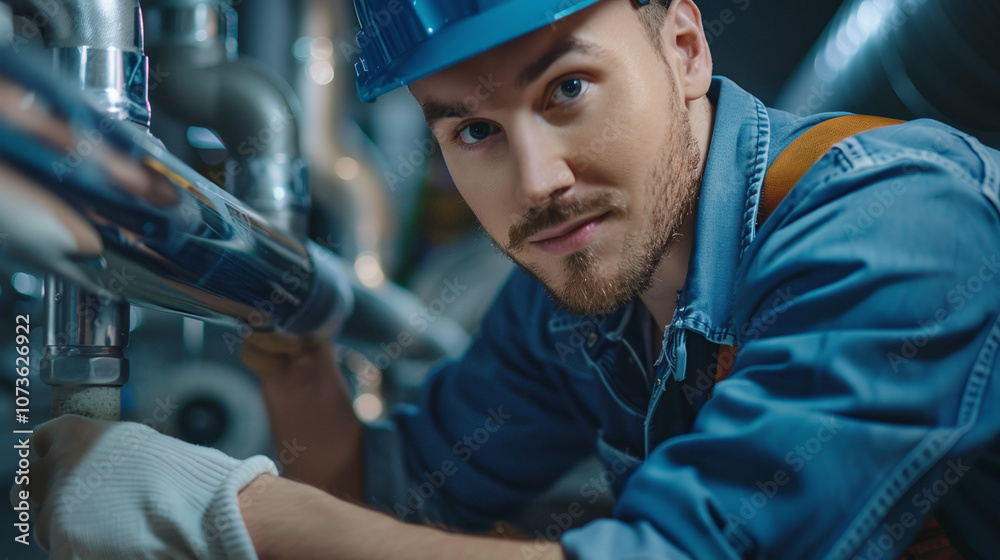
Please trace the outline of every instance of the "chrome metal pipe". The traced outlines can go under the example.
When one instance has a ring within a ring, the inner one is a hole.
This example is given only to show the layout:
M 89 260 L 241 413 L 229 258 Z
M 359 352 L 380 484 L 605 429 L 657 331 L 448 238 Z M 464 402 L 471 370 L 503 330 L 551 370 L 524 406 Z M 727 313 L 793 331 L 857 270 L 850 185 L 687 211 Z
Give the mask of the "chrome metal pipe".
M 54 61 L 58 73 L 75 82 L 101 112 L 116 120 L 129 120 L 147 128 L 150 123 L 150 109 L 147 97 L 147 60 L 141 51 L 122 50 L 114 47 L 100 48 L 82 46 L 53 49 Z
M 46 49 L 73 48 L 84 46 L 92 48 L 112 48 L 135 52 L 142 52 L 141 31 L 141 16 L 138 2 L 134 0 L 8 0 L 16 16 L 25 18 L 39 29 Z
M 1000 147 L 1000 39 L 995 24 L 1000 18 L 1000 4 L 994 0 L 852 0 L 845 3 L 782 90 L 776 107 L 803 115 L 825 111 L 846 111 L 911 119 L 921 117 L 934 118 L 970 132 L 989 145 Z
M 136 0 L 65 1 L 49 0 L 20 0 L 14 3 L 15 14 L 35 23 L 46 47 L 52 51 L 56 71 L 84 93 L 97 110 L 110 119 L 131 121 L 148 128 L 150 118 L 146 84 L 147 66 L 142 50 L 141 12 Z M 122 350 L 128 345 L 129 307 L 126 302 L 103 299 L 97 294 L 67 283 L 50 274 L 45 281 L 44 303 L 47 319 L 45 326 L 45 355 L 40 363 L 41 379 L 54 387 L 51 416 L 73 413 L 110 420 L 121 419 L 120 388 L 128 379 L 129 363 Z
M 0 48 L 0 77 L 22 85 L 55 113 L 64 115 L 80 138 L 88 137 L 140 165 L 148 180 L 141 191 L 114 181 L 94 157 L 72 160 L 65 152 L 0 122 L 0 159 L 66 204 L 91 226 L 102 242 L 99 254 L 84 255 L 68 253 L 61 257 L 32 244 L 37 237 L 29 231 L 12 231 L 5 249 L 43 269 L 57 271 L 66 279 L 104 297 L 209 320 L 240 319 L 250 328 L 302 334 L 317 331 L 350 310 L 353 300 L 349 279 L 353 273 L 341 260 L 313 242 L 302 243 L 271 226 L 262 216 L 166 151 L 160 142 L 138 125 L 108 118 L 23 57 Z M 34 255 L 45 255 L 43 260 L 33 260 Z
M 13 16 L 22 18 L 23 25 L 16 26 L 20 34 L 10 33 L 11 43 L 15 48 L 28 41 L 24 34 L 29 32 L 31 37 L 40 36 L 45 48 L 52 52 L 55 65 L 59 72 L 68 78 L 71 84 L 87 93 L 92 103 L 112 118 L 130 120 L 144 126 L 149 127 L 149 106 L 147 98 L 147 64 L 143 52 L 141 11 L 137 0 L 9 0 Z
M 120 420 L 120 389 L 129 379 L 129 362 L 123 351 L 128 344 L 129 334 L 129 305 L 125 302 L 109 299 L 105 295 L 78 288 L 49 273 L 45 279 L 44 291 L 45 327 L 45 355 L 39 368 L 42 381 L 54 387 L 51 415 L 78 414 L 108 420 Z
M 300 107 L 295 95 L 279 76 L 258 65 L 236 57 L 235 16 L 228 2 L 220 0 L 145 0 L 143 12 L 146 46 L 151 63 L 163 77 L 150 92 L 157 111 L 167 111 L 186 124 L 214 129 L 228 150 L 235 172 L 226 174 L 227 190 L 249 205 L 278 229 L 304 240 L 308 214 L 314 193 L 310 193 L 299 135 L 303 127 L 309 134 L 313 165 L 321 166 L 318 182 L 322 185 L 345 150 L 329 133 L 333 100 L 313 92 L 310 117 L 325 124 L 300 124 Z M 357 312 L 349 318 L 337 340 L 373 358 L 382 352 L 381 346 L 413 328 L 408 319 L 423 306 L 415 295 L 389 282 L 362 284 L 351 270 Z M 333 197 L 321 191 L 338 218 L 347 218 L 337 226 L 351 232 L 337 241 L 357 241 L 339 249 L 351 261 L 361 255 L 376 256 L 380 263 L 391 227 L 383 192 L 373 173 L 360 166 L 356 177 Z M 405 358 L 428 361 L 460 353 L 470 340 L 460 326 L 442 317 L 435 327 L 413 335 L 413 343 L 406 348 Z M 322 11 L 311 14 L 317 20 L 332 16 Z M 354 268 L 338 256 L 337 261 Z
M 343 317 L 358 299 L 359 310 L 345 326 L 339 340 L 374 358 L 382 344 L 413 328 L 408 319 L 420 310 L 422 302 L 412 294 L 386 281 L 374 291 L 360 284 L 351 265 L 311 241 L 304 243 L 266 221 L 263 216 L 213 184 L 171 154 L 142 127 L 106 116 L 83 101 L 81 96 L 39 68 L 35 60 L 0 47 L 0 76 L 24 86 L 41 103 L 68 120 L 81 146 L 101 144 L 141 164 L 149 185 L 142 193 L 113 181 L 95 159 L 67 153 L 0 121 L 0 162 L 21 172 L 74 211 L 93 228 L 93 237 L 101 239 L 99 252 L 85 254 L 55 250 L 56 244 L 42 242 L 27 220 L 9 219 L 5 252 L 110 299 L 213 321 L 241 320 L 244 330 L 276 330 L 297 334 L 313 332 Z M 413 333 L 414 342 L 406 348 L 403 357 L 412 360 L 430 360 L 460 353 L 468 339 L 461 327 L 441 317 L 430 330 Z M 20 202 L 12 185 L 0 184 L 0 194 L 15 213 Z M 36 200 L 22 206 L 37 209 Z M 166 75 L 156 91 L 169 81 Z M 194 31 L 193 40 L 203 37 Z

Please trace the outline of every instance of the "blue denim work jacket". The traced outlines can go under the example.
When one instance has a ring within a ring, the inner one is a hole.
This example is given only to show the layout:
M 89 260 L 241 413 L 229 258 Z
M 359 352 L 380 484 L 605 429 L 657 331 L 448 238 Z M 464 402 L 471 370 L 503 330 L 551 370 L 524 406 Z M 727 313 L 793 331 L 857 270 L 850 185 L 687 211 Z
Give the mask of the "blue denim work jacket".
M 639 300 L 608 316 L 578 317 L 558 308 L 535 281 L 518 271 L 512 274 L 463 359 L 440 366 L 428 378 L 420 406 L 397 409 L 389 420 L 366 428 L 366 491 L 369 502 L 407 520 L 432 520 L 476 530 L 511 516 L 584 457 L 598 453 L 608 466 L 600 478 L 582 485 L 576 502 L 551 517 L 560 525 L 592 508 L 600 486 L 609 485 L 618 497 L 612 516 L 574 529 L 545 531 L 572 558 L 896 558 L 932 513 L 972 552 L 988 557 L 1000 550 L 1000 389 L 997 354 L 1000 337 L 1000 153 L 945 125 L 927 119 L 867 132 L 838 143 L 801 180 L 758 232 L 755 225 L 763 174 L 772 159 L 806 128 L 833 115 L 802 118 L 769 108 L 725 78 L 715 78 L 709 95 L 718 112 L 701 191 L 689 273 L 661 348 L 649 347 L 649 313 Z M 731 377 L 713 387 L 719 344 L 739 346 Z M 524 558 L 537 557 L 543 545 L 527 544 Z

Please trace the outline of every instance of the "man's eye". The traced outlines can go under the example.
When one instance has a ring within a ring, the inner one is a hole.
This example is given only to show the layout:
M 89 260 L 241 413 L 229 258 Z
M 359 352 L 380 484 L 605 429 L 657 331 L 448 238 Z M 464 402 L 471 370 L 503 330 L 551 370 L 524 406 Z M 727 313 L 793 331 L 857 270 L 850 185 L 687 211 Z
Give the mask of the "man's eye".
M 475 144 L 485 139 L 495 131 L 495 127 L 489 123 L 481 122 L 475 122 L 463 128 L 459 131 L 459 139 L 465 144 Z
M 552 95 L 554 103 L 562 103 L 577 97 L 583 94 L 589 86 L 589 81 L 577 78 L 563 81 L 555 90 Z

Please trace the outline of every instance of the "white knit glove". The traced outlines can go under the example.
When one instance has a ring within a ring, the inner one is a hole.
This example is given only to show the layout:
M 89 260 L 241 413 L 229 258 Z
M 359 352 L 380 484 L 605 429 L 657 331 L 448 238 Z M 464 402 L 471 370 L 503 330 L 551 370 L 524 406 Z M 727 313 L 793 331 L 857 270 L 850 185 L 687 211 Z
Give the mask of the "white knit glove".
M 37 427 L 31 441 L 40 459 L 32 463 L 29 488 L 32 500 L 39 504 L 34 538 L 43 549 L 51 550 L 50 560 L 181 559 L 257 559 L 256 554 L 240 513 L 238 492 L 263 473 L 278 474 L 273 461 L 261 455 L 242 461 L 230 457 L 217 450 L 190 444 L 162 434 L 143 424 L 100 422 L 76 416 L 64 416 Z

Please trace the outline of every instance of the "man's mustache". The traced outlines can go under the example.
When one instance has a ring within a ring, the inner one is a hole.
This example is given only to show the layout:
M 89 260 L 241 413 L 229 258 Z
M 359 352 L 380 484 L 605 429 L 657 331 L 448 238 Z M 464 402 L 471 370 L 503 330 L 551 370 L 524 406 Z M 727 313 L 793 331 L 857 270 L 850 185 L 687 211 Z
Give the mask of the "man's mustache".
M 546 229 L 591 214 L 603 214 L 609 211 L 625 214 L 626 208 L 624 198 L 619 191 L 613 190 L 588 196 L 571 199 L 559 199 L 543 207 L 535 207 L 512 225 L 509 230 L 507 252 L 514 253 L 523 249 L 527 243 L 529 238 Z

